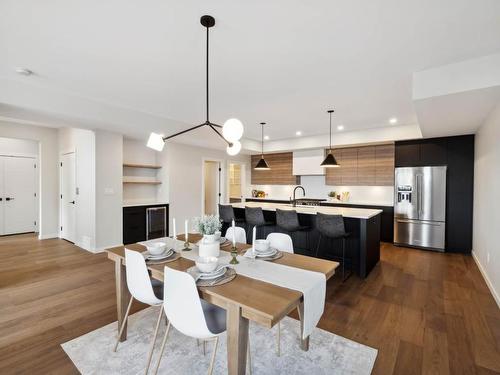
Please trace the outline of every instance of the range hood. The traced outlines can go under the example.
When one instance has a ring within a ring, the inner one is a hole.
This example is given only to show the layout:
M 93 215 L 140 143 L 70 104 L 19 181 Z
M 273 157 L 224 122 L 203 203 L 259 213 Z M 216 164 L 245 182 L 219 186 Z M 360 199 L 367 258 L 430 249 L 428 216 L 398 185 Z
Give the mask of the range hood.
M 325 168 L 321 167 L 321 163 L 322 163 L 325 157 L 325 151 L 322 147 L 321 149 L 303 150 L 293 152 L 293 175 L 299 176 L 312 175 L 325 175 Z

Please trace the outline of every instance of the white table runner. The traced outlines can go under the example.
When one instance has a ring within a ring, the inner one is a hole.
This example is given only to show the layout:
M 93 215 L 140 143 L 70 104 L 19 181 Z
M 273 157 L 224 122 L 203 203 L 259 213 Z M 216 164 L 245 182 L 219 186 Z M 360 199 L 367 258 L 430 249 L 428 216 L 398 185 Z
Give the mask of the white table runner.
M 230 266 L 236 270 L 237 274 L 301 292 L 304 299 L 304 320 L 302 336 L 304 338 L 310 335 L 318 323 L 324 311 L 326 292 L 326 278 L 324 274 L 318 272 L 310 271 L 266 261 L 251 259 L 242 256 L 238 256 L 239 264 Z M 198 256 L 198 246 L 192 245 L 193 250 L 181 253 L 182 257 L 195 261 Z M 228 264 L 231 258 L 229 252 L 221 251 L 219 258 L 220 264 Z M 159 241 L 166 242 L 173 247 L 173 240 L 170 238 L 161 238 L 140 243 L 144 245 Z M 183 247 L 183 242 L 177 240 L 177 251 Z

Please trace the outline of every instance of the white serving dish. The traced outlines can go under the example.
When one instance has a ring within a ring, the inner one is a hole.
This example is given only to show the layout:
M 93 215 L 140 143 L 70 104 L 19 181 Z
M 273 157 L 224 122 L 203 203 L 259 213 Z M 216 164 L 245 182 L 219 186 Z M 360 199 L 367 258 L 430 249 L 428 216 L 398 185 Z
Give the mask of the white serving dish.
M 270 241 L 261 239 L 257 240 L 255 240 L 254 245 L 254 247 L 255 251 L 260 252 L 265 252 L 269 250 L 270 245 Z
M 210 256 L 208 257 L 199 256 L 195 262 L 196 266 L 201 272 L 206 273 L 210 273 L 217 269 L 218 263 L 218 258 Z
M 167 244 L 163 242 L 156 242 L 146 245 L 146 247 L 149 253 L 154 256 L 154 255 L 158 255 L 162 254 L 165 250 L 167 246 Z

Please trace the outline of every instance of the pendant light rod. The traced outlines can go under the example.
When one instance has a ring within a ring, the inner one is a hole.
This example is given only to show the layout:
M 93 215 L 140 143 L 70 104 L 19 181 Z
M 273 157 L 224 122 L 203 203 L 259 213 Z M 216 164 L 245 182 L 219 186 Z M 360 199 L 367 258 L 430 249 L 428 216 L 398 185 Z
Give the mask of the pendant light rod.
M 333 110 L 329 110 L 326 112 L 328 112 L 330 117 L 329 122 L 329 153 L 333 152 L 332 151 L 332 113 L 335 111 Z
M 261 124 L 261 157 L 263 158 L 264 153 L 263 155 L 264 139 L 264 133 L 263 128 L 264 130 L 264 126 L 266 123 L 264 122 L 259 123 Z

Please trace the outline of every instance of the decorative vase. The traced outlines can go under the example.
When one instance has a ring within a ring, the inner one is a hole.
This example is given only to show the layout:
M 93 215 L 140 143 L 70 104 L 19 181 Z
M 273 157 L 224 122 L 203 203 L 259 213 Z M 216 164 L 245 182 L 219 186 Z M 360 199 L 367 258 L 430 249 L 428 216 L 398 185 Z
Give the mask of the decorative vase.
M 217 238 L 216 234 L 204 234 L 202 240 L 206 243 L 211 243 L 216 242 L 216 238 Z
M 220 254 L 220 242 L 215 238 L 217 238 L 215 234 L 211 234 L 213 235 L 204 235 L 202 239 L 199 243 L 199 256 L 202 257 L 211 257 L 209 256 L 218 257 Z

